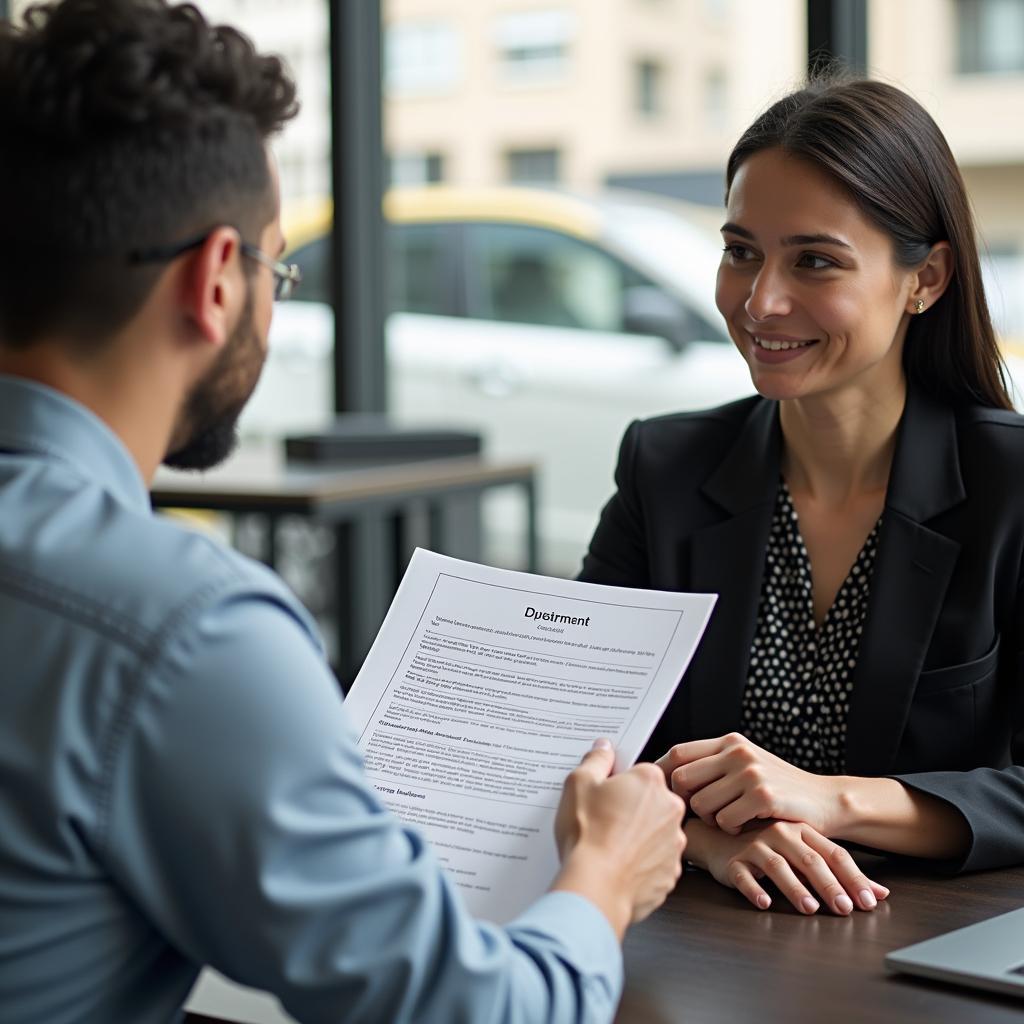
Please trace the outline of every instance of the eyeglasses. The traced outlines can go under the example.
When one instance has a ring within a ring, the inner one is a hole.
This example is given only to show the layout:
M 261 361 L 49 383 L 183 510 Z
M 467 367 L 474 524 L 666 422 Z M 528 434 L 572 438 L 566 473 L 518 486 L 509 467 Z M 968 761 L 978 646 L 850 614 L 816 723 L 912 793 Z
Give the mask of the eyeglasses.
M 302 280 L 301 268 L 296 264 L 286 264 L 269 256 L 256 247 L 243 241 L 240 245 L 240 252 L 271 270 L 274 277 L 274 300 L 280 302 L 284 302 L 291 298 Z
M 274 259 L 252 244 L 243 241 L 239 244 L 241 253 L 271 270 L 274 278 L 274 300 L 280 302 L 290 299 L 302 280 L 301 270 L 297 264 L 287 264 Z M 129 263 L 140 264 L 171 261 L 188 251 L 200 247 L 210 237 L 210 231 L 172 246 L 158 247 L 134 251 L 129 254 Z

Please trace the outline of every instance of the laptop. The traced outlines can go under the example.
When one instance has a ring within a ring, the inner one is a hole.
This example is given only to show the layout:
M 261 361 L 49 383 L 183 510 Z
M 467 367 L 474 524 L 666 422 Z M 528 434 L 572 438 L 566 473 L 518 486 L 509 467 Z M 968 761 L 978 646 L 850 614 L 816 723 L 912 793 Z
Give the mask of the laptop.
M 889 973 L 901 972 L 1017 996 L 1024 999 L 1024 908 L 888 953 L 885 958 L 885 968 Z

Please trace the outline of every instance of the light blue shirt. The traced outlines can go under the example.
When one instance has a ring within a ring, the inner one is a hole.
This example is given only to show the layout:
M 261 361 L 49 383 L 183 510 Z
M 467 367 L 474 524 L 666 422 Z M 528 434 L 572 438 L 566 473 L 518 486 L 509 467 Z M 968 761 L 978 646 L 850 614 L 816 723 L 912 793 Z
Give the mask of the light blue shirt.
M 145 1024 L 175 1020 L 202 964 L 210 964 L 239 982 L 271 991 L 301 1021 L 444 1022 L 606 1021 L 612 1017 L 621 987 L 621 954 L 608 921 L 587 901 L 569 893 L 550 893 L 505 929 L 474 921 L 422 838 L 387 812 L 364 779 L 360 754 L 311 620 L 276 575 L 213 541 L 152 515 L 144 483 L 123 444 L 97 417 L 59 392 L 0 375 L 0 1019 L 6 1024 L 89 1022 Z

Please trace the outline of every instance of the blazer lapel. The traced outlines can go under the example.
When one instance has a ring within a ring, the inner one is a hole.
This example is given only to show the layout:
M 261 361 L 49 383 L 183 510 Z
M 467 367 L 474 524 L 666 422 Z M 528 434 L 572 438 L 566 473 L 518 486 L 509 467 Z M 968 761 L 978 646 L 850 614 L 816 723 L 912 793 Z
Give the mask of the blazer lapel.
M 694 591 L 718 593 L 719 597 L 700 648 L 688 672 L 685 683 L 691 736 L 698 737 L 718 736 L 738 727 L 760 594 L 764 563 L 780 473 L 781 438 L 776 403 L 766 401 L 756 404 L 728 454 L 702 488 L 702 494 L 727 512 L 727 518 L 693 533 L 690 543 L 691 584 Z
M 846 770 L 852 774 L 879 775 L 889 770 L 895 757 L 917 683 L 961 545 L 921 525 L 966 498 L 959 465 L 955 414 L 909 387 L 906 407 L 900 424 L 874 567 L 868 612 L 854 676 L 847 727 Z

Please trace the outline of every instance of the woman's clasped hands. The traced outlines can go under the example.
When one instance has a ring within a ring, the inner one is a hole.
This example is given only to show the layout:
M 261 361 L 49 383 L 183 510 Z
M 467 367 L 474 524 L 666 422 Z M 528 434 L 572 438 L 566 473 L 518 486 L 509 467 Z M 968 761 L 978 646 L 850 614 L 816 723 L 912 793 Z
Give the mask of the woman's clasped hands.
M 767 877 L 800 913 L 814 914 L 822 906 L 843 916 L 857 909 L 869 911 L 888 896 L 890 890 L 866 877 L 847 850 L 828 837 L 838 829 L 844 810 L 839 780 L 805 771 L 762 749 L 737 732 L 722 737 L 674 745 L 658 762 L 674 791 L 686 800 L 694 817 L 687 823 L 688 859 L 709 871 L 721 883 L 739 890 L 756 908 L 768 909 L 772 899 L 759 882 Z

